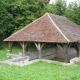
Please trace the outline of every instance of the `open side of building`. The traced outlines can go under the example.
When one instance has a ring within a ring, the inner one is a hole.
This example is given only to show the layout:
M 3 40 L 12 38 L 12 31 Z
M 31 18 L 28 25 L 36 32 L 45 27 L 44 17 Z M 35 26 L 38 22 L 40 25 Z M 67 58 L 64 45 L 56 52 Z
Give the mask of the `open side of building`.
M 35 45 L 37 49 L 39 54 L 39 58 L 42 58 L 41 53 L 41 51 L 45 43 L 52 43 L 57 45 L 55 46 L 59 47 L 57 48 L 61 50 L 64 55 L 65 59 L 65 62 L 68 62 L 68 51 L 70 48 L 70 44 L 74 44 L 75 45 L 74 48 L 75 48 L 77 52 L 77 56 L 79 57 L 80 53 L 80 42 L 79 44 L 80 38 L 80 26 L 67 19 L 67 18 L 62 16 L 56 15 L 50 13 L 46 13 L 46 14 L 34 21 L 25 27 L 13 34 L 4 40 L 4 41 L 8 42 L 9 46 L 10 53 L 12 53 L 12 48 L 13 42 L 19 42 L 23 49 L 23 55 L 26 55 L 27 51 L 26 53 L 26 47 L 28 47 L 28 43 L 29 43 L 33 42 Z

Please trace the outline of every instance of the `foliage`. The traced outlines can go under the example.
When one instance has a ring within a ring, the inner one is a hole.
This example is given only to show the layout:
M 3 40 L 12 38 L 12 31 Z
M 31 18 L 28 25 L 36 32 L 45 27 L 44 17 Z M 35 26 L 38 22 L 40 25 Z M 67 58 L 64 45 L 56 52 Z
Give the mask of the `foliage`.
M 80 6 L 77 6 L 79 5 L 75 2 L 70 3 L 67 7 L 66 2 L 65 0 L 56 0 L 55 4 L 49 4 L 46 9 L 47 11 L 51 13 L 60 15 L 65 16 L 72 21 L 79 25 L 80 25 Z
M 13 26 L 12 21 L 13 17 L 12 14 L 10 14 L 7 10 L 8 4 L 3 1 L 5 0 L 0 0 L 0 21 L 1 19 L 0 24 L 0 34 L 6 34 L 6 33 L 11 31 Z
M 50 13 L 56 14 L 57 12 L 57 10 L 55 4 L 48 4 L 47 8 L 46 6 L 46 11 Z
M 37 0 L 39 1 L 35 0 L 1 0 L 0 3 L 0 20 L 1 18 L 0 27 L 1 25 L 0 33 L 5 34 L 7 36 L 11 35 L 13 32 L 25 26 L 33 21 L 37 18 L 43 15 L 45 12 L 44 10 L 46 5 L 48 4 L 49 0 Z
M 66 1 L 64 0 L 56 0 L 56 1 L 55 5 L 57 10 L 56 14 L 61 15 L 63 15 L 65 10 L 66 10 Z
M 73 3 L 69 4 L 69 5 L 64 13 L 65 16 L 77 24 L 80 25 L 80 15 L 79 17 L 80 13 L 80 5 L 79 7 L 76 3 Z
M 66 1 L 64 0 L 56 0 L 55 4 L 53 3 L 54 4 L 49 4 L 47 7 L 48 12 L 53 13 L 59 15 L 63 15 L 65 10 L 66 10 Z

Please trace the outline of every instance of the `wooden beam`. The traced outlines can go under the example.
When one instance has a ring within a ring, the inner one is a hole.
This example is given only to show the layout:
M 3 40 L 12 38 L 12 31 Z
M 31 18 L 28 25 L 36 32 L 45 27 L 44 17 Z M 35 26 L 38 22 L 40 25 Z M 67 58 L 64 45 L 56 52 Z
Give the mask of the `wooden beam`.
M 76 57 L 79 57 L 79 43 L 75 42 L 77 43 L 74 43 L 74 48 L 76 49 L 77 53 L 76 52 Z
M 22 45 L 23 49 L 23 55 L 25 56 L 26 51 L 25 48 L 25 43 L 23 41 Z
M 80 57 L 80 43 L 77 43 L 77 49 L 78 47 L 77 52 L 77 57 Z
M 68 55 L 68 54 L 70 46 L 69 44 L 64 44 L 64 54 L 65 52 L 64 56 L 64 60 L 67 64 L 68 62 L 68 58 L 69 60 Z
M 77 49 L 76 48 L 77 52 L 77 57 L 79 57 L 80 55 L 80 43 L 76 43 Z
M 44 42 L 41 46 L 41 50 L 43 48 L 44 44 Z
M 29 43 L 24 42 L 20 42 L 20 44 L 23 49 L 23 56 L 27 55 L 26 54 L 26 48 L 28 44 Z
M 36 48 L 38 49 L 39 57 L 39 58 L 43 57 L 41 55 L 41 50 L 44 44 L 39 43 L 35 43 Z
M 23 48 L 23 42 L 20 42 L 21 47 Z
M 59 44 L 57 44 L 57 46 L 61 51 L 64 55 L 64 62 L 68 63 L 66 62 L 68 62 L 68 53 L 70 48 L 70 44 L 63 44 L 63 46 L 62 46 Z
M 12 52 L 12 48 L 13 42 L 8 42 L 9 50 L 10 55 Z
M 37 49 L 39 50 L 40 48 L 40 43 L 34 43 Z
M 80 42 L 78 46 L 79 50 L 79 58 L 80 56 Z
M 57 44 L 58 49 L 60 49 L 63 54 L 64 52 L 64 51 L 63 47 L 59 44 Z

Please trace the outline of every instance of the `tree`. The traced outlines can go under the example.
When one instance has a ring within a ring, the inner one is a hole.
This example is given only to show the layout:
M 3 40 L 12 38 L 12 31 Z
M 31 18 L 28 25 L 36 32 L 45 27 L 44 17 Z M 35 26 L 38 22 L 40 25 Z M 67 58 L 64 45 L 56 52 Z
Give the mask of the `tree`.
M 22 28 L 27 25 L 33 21 L 37 18 L 41 16 L 46 12 L 45 8 L 49 2 L 49 0 L 0 0 L 0 21 L 1 19 L 0 24 L 0 38 L 1 36 L 0 40 L 1 42 L 0 43 L 2 43 L 3 38 L 5 38 L 9 36 L 14 32 Z
M 73 3 L 69 4 L 69 5 L 64 13 L 65 16 L 77 24 L 80 25 L 80 6 L 77 5 L 77 3 Z
M 55 4 L 53 3 L 54 4 L 50 4 L 48 5 L 46 10 L 51 13 L 59 15 L 63 15 L 65 10 L 66 10 L 66 1 L 64 0 L 56 0 Z
M 0 1 L 0 21 L 1 19 L 0 24 L 0 34 L 5 35 L 8 31 L 9 33 L 11 29 L 12 31 L 13 24 L 12 26 L 12 21 L 13 17 L 12 14 L 10 14 L 7 10 L 7 8 L 8 4 L 3 1 Z
M 56 0 L 55 4 L 57 12 L 56 13 L 56 14 L 61 15 L 63 15 L 65 10 L 66 10 L 66 1 L 64 0 Z
M 70 3 L 67 7 L 66 5 L 66 1 L 64 0 L 56 0 L 55 4 L 49 4 L 46 9 L 46 11 L 47 11 L 54 14 L 65 16 L 72 21 L 79 25 L 80 25 L 80 6 L 78 6 L 76 2 L 74 2 Z
M 46 12 L 52 13 L 55 14 L 57 13 L 57 10 L 55 4 L 48 4 L 46 7 Z
M 1 25 L 0 33 L 5 35 L 7 37 L 13 33 L 13 32 L 22 28 L 27 25 L 33 21 L 37 18 L 41 16 L 45 13 L 45 5 L 46 7 L 49 2 L 49 0 L 1 0 L 0 3 L 0 20 L 1 18 L 0 27 Z

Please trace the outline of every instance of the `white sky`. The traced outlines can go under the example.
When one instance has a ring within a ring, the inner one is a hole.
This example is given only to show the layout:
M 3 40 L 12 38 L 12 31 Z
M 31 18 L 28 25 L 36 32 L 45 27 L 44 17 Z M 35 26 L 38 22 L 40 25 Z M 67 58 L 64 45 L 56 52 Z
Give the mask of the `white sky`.
M 65 0 L 67 1 L 67 5 L 70 3 L 75 1 L 78 2 L 78 0 Z M 53 1 L 54 4 L 55 0 L 50 0 L 50 5 Z

